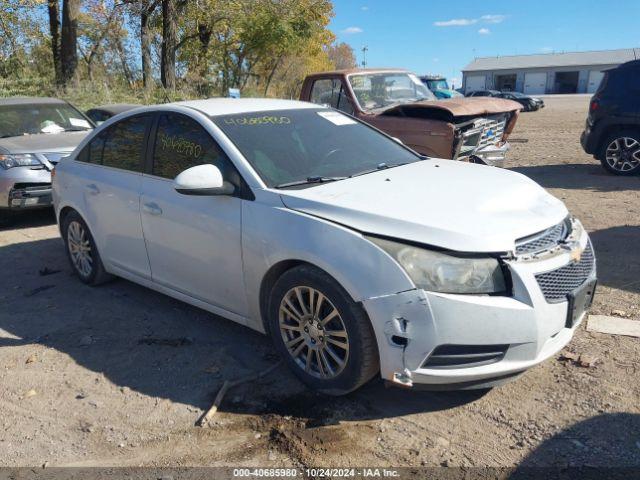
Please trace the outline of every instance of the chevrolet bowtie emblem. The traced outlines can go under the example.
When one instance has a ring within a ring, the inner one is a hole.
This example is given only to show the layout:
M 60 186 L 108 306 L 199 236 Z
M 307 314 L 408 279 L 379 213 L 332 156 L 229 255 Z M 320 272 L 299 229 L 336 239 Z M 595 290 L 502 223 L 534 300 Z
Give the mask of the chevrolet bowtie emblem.
M 571 257 L 571 260 L 576 263 L 580 261 L 584 248 L 578 245 L 576 248 L 572 249 L 570 253 Z

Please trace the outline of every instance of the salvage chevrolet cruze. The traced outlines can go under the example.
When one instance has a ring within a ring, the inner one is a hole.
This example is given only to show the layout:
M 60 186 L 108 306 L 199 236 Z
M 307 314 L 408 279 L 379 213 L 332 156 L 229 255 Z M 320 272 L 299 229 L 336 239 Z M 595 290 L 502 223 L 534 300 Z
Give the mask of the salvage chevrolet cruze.
M 483 388 L 503 383 L 554 354 L 569 342 L 592 300 L 596 280 L 595 257 L 587 233 L 561 202 L 521 174 L 477 165 L 422 157 L 369 126 L 342 113 L 313 104 L 280 100 L 216 99 L 137 108 L 107 120 L 56 166 L 53 184 L 54 203 L 67 254 L 78 277 L 87 284 L 99 284 L 115 274 L 269 334 L 294 373 L 310 387 L 331 394 L 344 394 L 357 388 L 376 375 L 403 387 L 423 383 L 433 388 Z

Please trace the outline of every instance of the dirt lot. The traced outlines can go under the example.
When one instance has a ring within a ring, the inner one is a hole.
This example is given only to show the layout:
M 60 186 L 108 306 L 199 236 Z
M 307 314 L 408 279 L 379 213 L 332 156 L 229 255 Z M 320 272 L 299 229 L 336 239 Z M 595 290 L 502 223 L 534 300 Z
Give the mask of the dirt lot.
M 249 330 L 121 279 L 98 288 L 86 287 L 72 276 L 51 214 L 43 213 L 24 218 L 0 232 L 0 270 L 3 276 L 0 305 L 0 465 L 153 466 L 213 465 L 276 466 L 389 466 L 640 465 L 640 341 L 633 338 L 590 333 L 582 326 L 567 350 L 598 358 L 596 366 L 587 369 L 555 357 L 507 386 L 487 392 L 436 393 L 387 389 L 378 380 L 346 398 L 327 398 L 310 393 L 283 367 L 261 381 L 236 388 L 227 395 L 211 429 L 195 428 L 194 423 L 209 406 L 223 382 L 267 367 L 276 361 L 268 339 Z M 591 232 L 599 262 L 600 285 L 592 312 L 640 319 L 640 178 L 612 177 L 580 149 L 578 140 L 589 99 L 582 96 L 547 98 L 547 108 L 539 112 L 522 114 L 515 131 L 509 167 L 535 179 L 566 203 Z

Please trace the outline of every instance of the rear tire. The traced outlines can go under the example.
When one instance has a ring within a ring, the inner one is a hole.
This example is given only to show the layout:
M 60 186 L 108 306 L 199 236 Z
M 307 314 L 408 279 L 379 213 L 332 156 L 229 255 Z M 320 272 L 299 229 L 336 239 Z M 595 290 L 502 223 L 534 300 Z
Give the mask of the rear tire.
M 610 135 L 603 141 L 599 149 L 598 158 L 601 162 L 604 168 L 611 173 L 623 176 L 630 176 L 640 173 L 640 132 L 633 130 L 621 130 Z
M 270 333 L 277 350 L 296 376 L 310 388 L 331 395 L 343 395 L 359 388 L 379 372 L 379 359 L 375 336 L 366 313 L 333 278 L 320 269 L 307 265 L 303 265 L 288 270 L 276 282 L 272 290 L 268 306 L 268 324 Z
M 73 270 L 83 283 L 90 285 L 98 285 L 110 280 L 114 277 L 106 272 L 103 265 L 96 245 L 87 225 L 77 212 L 73 211 L 67 214 L 63 220 L 61 229 L 66 251 Z

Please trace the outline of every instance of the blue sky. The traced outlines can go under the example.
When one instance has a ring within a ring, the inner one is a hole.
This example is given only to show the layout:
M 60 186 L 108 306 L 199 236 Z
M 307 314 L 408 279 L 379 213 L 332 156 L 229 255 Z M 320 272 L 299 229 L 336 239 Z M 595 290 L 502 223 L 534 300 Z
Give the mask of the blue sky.
M 367 63 L 370 67 L 403 67 L 419 73 L 440 73 L 460 83 L 460 70 L 476 56 L 506 55 L 568 51 L 598 50 L 619 48 L 640 47 L 640 0 L 474 0 L 439 1 L 425 0 L 334 0 L 335 15 L 330 27 L 340 41 L 348 42 L 356 51 L 358 62 L 362 61 L 361 47 L 368 46 Z

